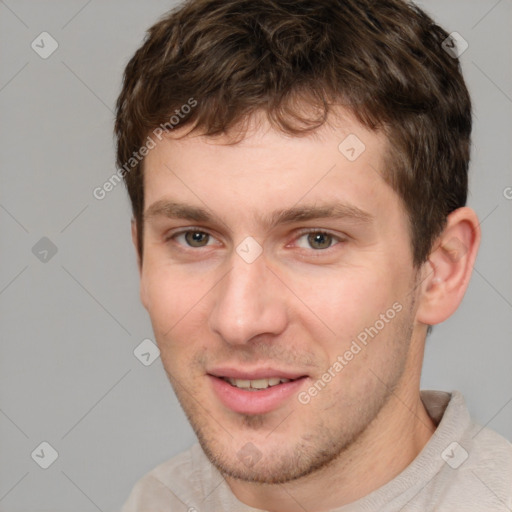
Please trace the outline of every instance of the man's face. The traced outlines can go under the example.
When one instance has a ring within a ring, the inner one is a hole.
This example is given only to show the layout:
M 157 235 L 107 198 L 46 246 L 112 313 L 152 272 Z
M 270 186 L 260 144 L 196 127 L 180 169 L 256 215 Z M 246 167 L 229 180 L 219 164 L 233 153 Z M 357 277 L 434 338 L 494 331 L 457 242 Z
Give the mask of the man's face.
M 325 125 L 311 136 L 291 137 L 262 124 L 236 145 L 228 145 L 229 138 L 209 138 L 198 135 L 163 139 L 145 159 L 145 209 L 141 297 L 149 313 L 165 370 L 205 452 L 223 473 L 243 480 L 273 483 L 293 480 L 326 465 L 357 439 L 385 407 L 392 391 L 409 376 L 415 311 L 415 277 L 407 218 L 397 195 L 381 177 L 387 143 L 383 135 L 370 132 L 347 116 L 334 127 Z M 362 146 L 355 146 L 353 136 L 338 148 L 339 144 L 354 133 L 367 148 L 354 160 Z

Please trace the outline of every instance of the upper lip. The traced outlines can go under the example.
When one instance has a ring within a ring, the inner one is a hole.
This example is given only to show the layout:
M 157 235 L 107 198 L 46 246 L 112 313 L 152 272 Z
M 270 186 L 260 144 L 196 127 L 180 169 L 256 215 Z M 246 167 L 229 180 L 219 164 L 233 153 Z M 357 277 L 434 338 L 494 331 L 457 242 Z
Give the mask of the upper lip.
M 207 372 L 208 374 L 216 377 L 220 377 L 244 380 L 253 380 L 275 378 L 287 379 L 292 380 L 306 376 L 304 373 L 267 367 L 250 370 L 245 370 L 238 368 L 220 367 L 211 370 Z

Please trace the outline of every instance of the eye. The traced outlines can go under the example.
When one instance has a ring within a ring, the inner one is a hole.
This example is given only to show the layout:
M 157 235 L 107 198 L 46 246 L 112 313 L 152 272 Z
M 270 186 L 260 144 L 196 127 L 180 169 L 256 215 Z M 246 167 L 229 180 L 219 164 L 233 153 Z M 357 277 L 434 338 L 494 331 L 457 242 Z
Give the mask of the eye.
M 205 232 L 197 230 L 189 230 L 173 235 L 171 238 L 175 240 L 182 245 L 187 245 L 195 248 L 204 247 L 210 245 L 211 239 L 210 235 Z
M 339 238 L 329 233 L 320 231 L 315 231 L 302 234 L 297 240 L 297 245 L 302 248 L 320 250 L 324 250 L 329 248 L 335 243 L 339 241 Z

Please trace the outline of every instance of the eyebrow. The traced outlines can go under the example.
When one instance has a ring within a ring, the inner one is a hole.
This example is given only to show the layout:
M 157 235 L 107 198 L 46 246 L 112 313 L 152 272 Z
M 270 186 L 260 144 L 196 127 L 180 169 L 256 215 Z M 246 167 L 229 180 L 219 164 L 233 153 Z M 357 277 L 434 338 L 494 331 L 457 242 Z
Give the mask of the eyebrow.
M 278 210 L 268 216 L 260 217 L 261 224 L 268 228 L 272 228 L 278 225 L 283 224 L 320 219 L 346 219 L 364 223 L 369 223 L 374 219 L 373 215 L 355 206 L 336 202 L 327 204 L 317 205 L 296 206 L 288 209 Z M 181 219 L 196 222 L 218 222 L 226 224 L 206 208 L 165 200 L 159 200 L 149 206 L 143 216 L 145 221 L 161 216 L 168 218 Z

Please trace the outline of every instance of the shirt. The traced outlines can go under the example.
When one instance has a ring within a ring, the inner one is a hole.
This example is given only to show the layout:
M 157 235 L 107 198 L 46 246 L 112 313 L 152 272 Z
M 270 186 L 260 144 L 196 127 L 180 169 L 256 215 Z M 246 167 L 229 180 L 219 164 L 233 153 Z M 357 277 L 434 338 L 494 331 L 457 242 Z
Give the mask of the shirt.
M 421 398 L 429 415 L 438 426 L 430 439 L 415 459 L 397 476 L 386 484 L 353 503 L 336 508 L 331 512 L 456 512 L 504 512 L 512 510 L 512 444 L 492 430 L 480 426 L 472 421 L 462 395 L 458 392 L 421 391 Z M 237 499 L 220 473 L 209 461 L 199 445 L 195 444 L 192 448 L 159 465 L 136 483 L 121 512 L 254 512 L 258 510 L 244 504 Z

